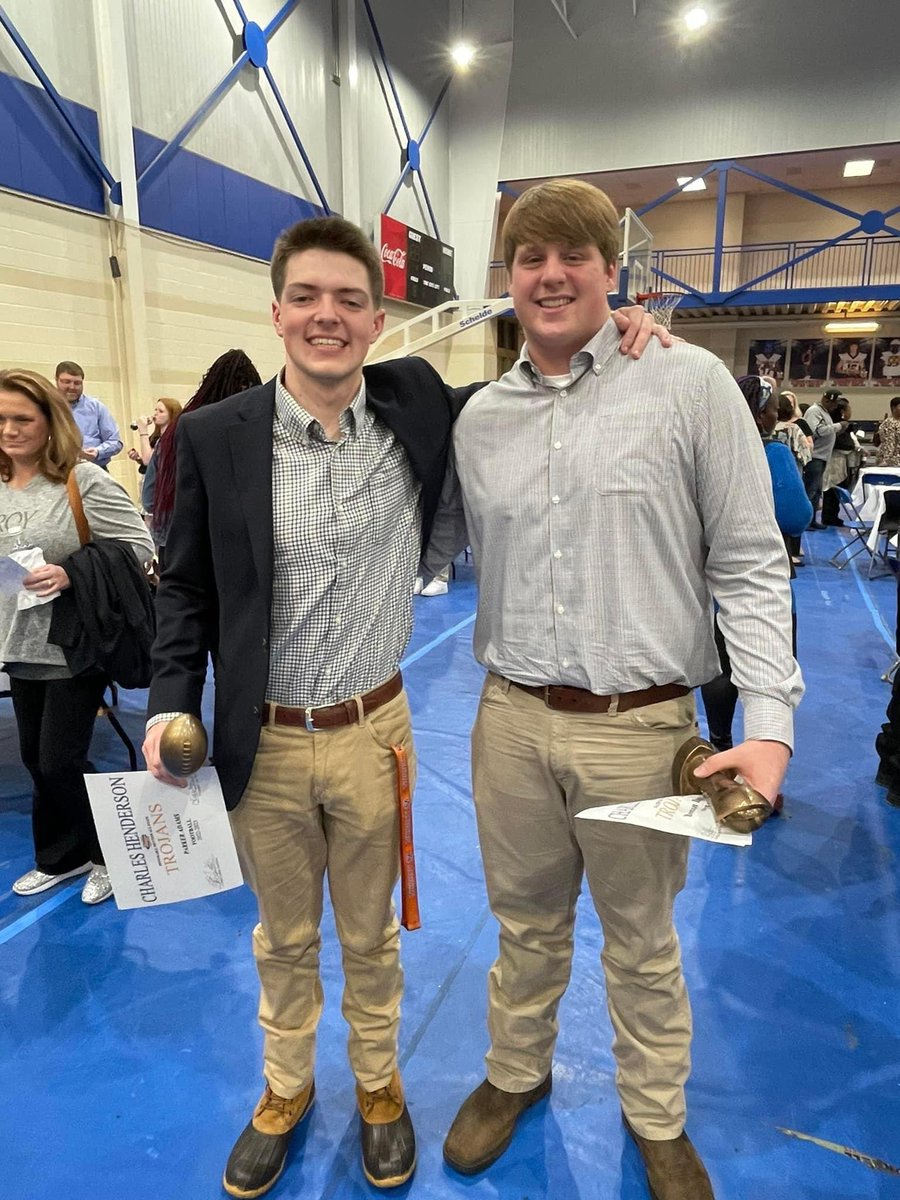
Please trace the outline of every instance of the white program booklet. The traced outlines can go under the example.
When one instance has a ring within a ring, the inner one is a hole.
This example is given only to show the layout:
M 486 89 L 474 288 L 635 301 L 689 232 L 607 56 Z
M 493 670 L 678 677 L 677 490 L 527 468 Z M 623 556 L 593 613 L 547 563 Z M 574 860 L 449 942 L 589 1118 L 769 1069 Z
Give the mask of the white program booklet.
M 195 898 L 238 887 L 243 881 L 227 812 L 215 767 L 205 767 L 188 778 L 186 788 L 176 788 L 156 780 L 149 772 L 84 775 L 100 843 L 119 909 L 146 908 Z
M 747 846 L 752 844 L 752 834 L 734 832 L 717 823 L 708 799 L 702 795 L 668 797 L 590 808 L 576 815 L 581 818 L 629 824 L 733 846 Z

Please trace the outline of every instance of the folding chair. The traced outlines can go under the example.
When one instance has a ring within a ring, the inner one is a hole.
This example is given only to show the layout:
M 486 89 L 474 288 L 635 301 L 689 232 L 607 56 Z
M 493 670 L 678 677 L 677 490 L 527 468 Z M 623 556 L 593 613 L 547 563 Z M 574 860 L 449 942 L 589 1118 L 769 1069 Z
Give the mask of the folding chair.
M 873 553 L 867 543 L 872 528 L 861 516 L 848 490 L 838 485 L 835 489 L 844 517 L 844 531 L 853 534 L 828 561 L 840 571 L 849 564 L 851 560 L 864 551 L 872 557 Z M 841 562 L 841 557 L 857 543 L 856 549 Z
M 137 771 L 137 756 L 135 746 L 113 711 L 118 703 L 118 690 L 115 684 L 109 684 L 110 699 L 108 703 L 105 694 L 96 715 L 107 718 L 123 744 L 128 755 L 131 771 Z M 0 673 L 0 699 L 12 697 L 9 688 L 9 677 L 4 673 Z
M 891 570 L 889 554 L 890 540 L 900 534 L 900 489 L 894 479 L 892 488 L 884 492 L 884 509 L 878 521 L 875 542 L 875 548 L 872 554 L 866 578 L 872 579 L 872 570 L 876 561 L 880 561 L 886 572 Z

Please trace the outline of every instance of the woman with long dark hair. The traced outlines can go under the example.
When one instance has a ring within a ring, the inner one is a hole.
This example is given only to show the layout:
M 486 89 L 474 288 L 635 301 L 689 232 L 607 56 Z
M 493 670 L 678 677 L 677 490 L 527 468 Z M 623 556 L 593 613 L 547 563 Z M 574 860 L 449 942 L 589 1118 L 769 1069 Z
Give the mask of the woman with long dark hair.
M 182 413 L 192 412 L 260 384 L 262 380 L 251 360 L 242 350 L 232 349 L 217 358 L 206 372 L 196 393 L 183 409 Z M 176 476 L 175 431 L 180 413 L 167 426 L 156 448 L 156 479 L 152 523 L 152 531 L 161 573 L 164 565 L 164 550 L 174 507 Z

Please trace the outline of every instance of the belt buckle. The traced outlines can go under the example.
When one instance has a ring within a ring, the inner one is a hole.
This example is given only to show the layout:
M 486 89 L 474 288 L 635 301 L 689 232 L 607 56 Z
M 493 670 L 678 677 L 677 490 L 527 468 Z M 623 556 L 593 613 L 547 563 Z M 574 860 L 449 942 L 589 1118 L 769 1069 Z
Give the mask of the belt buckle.
M 317 731 L 312 716 L 314 706 L 307 706 L 304 710 L 304 720 L 307 731 L 313 732 Z

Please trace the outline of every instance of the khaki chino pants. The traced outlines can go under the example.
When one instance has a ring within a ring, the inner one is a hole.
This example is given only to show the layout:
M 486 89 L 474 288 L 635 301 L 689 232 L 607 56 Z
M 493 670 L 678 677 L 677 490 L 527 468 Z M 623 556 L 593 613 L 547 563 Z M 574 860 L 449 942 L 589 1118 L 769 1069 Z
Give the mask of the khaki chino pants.
M 315 1036 L 324 1001 L 319 972 L 324 880 L 326 873 L 342 955 L 345 984 L 341 1009 L 349 1027 L 348 1053 L 355 1078 L 366 1091 L 386 1086 L 396 1065 L 402 979 L 399 957 L 399 926 L 391 897 L 399 874 L 399 824 L 393 743 L 406 748 L 414 785 L 415 765 L 408 703 L 404 691 L 358 724 L 321 731 L 271 724 L 263 727 L 251 778 L 240 805 L 230 815 L 243 874 L 258 900 L 260 918 L 252 938 L 261 986 L 259 1019 L 264 1032 L 264 1074 L 274 1093 L 291 1099 L 313 1078 Z
M 489 974 L 489 1029 L 492 1044 L 486 1058 L 488 1079 L 496 1086 L 513 1093 L 532 1089 L 549 1073 L 558 1030 L 557 1009 L 570 977 L 576 903 L 585 873 L 605 938 L 601 956 L 614 1035 L 617 1086 L 624 1114 L 638 1133 L 653 1140 L 677 1137 L 685 1119 L 684 1085 L 690 1070 L 691 1017 L 672 917 L 673 901 L 685 883 L 689 839 L 659 832 L 574 817 L 588 807 L 672 794 L 671 764 L 678 747 L 696 732 L 693 695 L 613 715 L 560 713 L 496 675 L 487 676 L 471 743 L 474 795 L 490 906 L 500 926 L 498 958 Z

